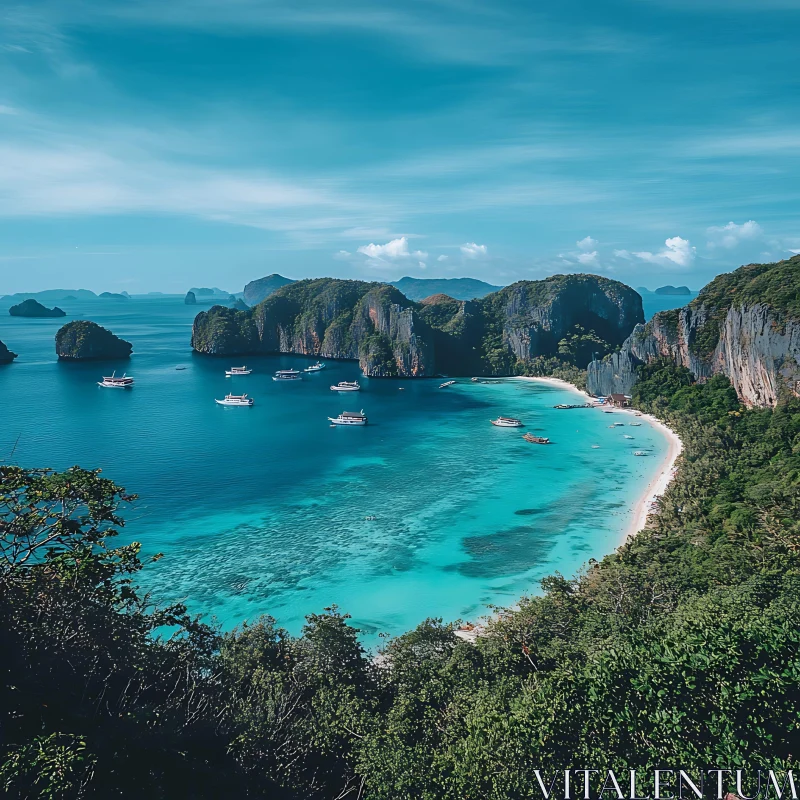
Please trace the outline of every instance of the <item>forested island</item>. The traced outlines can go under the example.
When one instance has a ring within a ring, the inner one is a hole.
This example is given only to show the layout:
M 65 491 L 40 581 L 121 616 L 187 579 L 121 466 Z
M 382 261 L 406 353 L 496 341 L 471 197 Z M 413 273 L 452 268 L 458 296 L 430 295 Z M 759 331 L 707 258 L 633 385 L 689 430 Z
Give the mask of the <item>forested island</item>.
M 76 360 L 128 359 L 133 349 L 130 343 L 116 336 L 109 330 L 93 322 L 84 320 L 77 320 L 64 325 L 57 333 L 55 339 L 55 347 L 58 358 L 67 361 Z
M 12 316 L 34 318 L 54 318 L 66 316 L 66 312 L 56 306 L 51 309 L 46 307 L 34 299 L 27 299 L 20 303 L 10 307 L 9 314 Z
M 0 661 L 4 736 L 0 748 L 0 785 L 10 797 L 371 798 L 514 799 L 539 795 L 536 769 L 547 783 L 568 766 L 641 770 L 640 796 L 652 796 L 651 770 L 668 764 L 698 775 L 711 766 L 796 772 L 800 741 L 800 404 L 791 376 L 800 306 L 798 259 L 777 264 L 748 266 L 717 279 L 674 317 L 677 325 L 704 314 L 695 341 L 697 364 L 711 363 L 710 372 L 698 376 L 683 361 L 686 349 L 647 349 L 648 358 L 633 365 L 632 404 L 661 418 L 680 434 L 685 447 L 677 474 L 642 532 L 578 576 L 550 576 L 514 609 L 500 610 L 473 645 L 454 636 L 455 621 L 430 620 L 384 645 L 377 657 L 363 650 L 343 608 L 310 613 L 301 637 L 290 636 L 269 616 L 225 634 L 181 604 L 157 609 L 136 588 L 136 575 L 145 565 L 138 544 L 119 544 L 116 538 L 139 500 L 103 473 L 77 468 L 62 473 L 0 464 Z M 751 327 L 737 340 L 730 316 L 752 316 L 756 307 L 774 336 L 790 337 L 775 374 L 775 397 L 755 394 L 709 355 L 739 343 L 752 369 L 763 370 L 774 353 L 750 345 Z M 492 306 L 505 309 L 514 292 Z M 439 314 L 442 299 L 429 304 Z

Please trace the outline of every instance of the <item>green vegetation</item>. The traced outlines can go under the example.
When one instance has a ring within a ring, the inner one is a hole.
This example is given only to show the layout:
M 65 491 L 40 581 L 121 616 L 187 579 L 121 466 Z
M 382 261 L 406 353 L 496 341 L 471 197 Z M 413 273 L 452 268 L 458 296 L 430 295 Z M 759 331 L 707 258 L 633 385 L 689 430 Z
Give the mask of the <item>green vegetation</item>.
M 123 520 L 118 509 L 136 499 L 96 473 L 75 468 L 62 474 L 0 466 L 0 704 L 4 736 L 0 748 L 0 784 L 8 797 L 175 798 L 524 798 L 536 793 L 535 767 L 548 776 L 564 766 L 651 770 L 666 764 L 697 771 L 712 766 L 797 770 L 800 735 L 800 399 L 784 400 L 774 411 L 743 409 L 726 378 L 718 376 L 699 386 L 687 371 L 664 362 L 643 367 L 633 402 L 670 421 L 686 445 L 679 472 L 645 531 L 576 578 L 549 577 L 538 596 L 523 599 L 515 611 L 502 611 L 474 646 L 456 639 L 451 626 L 432 619 L 387 644 L 377 664 L 364 653 L 345 617 L 334 608 L 310 617 L 301 637 L 291 637 L 268 618 L 225 635 L 191 617 L 182 605 L 156 609 L 134 587 L 141 564 L 138 545 L 112 545 Z
M 116 336 L 109 330 L 88 320 L 77 320 L 68 323 L 60 328 L 55 337 L 55 348 L 59 359 L 76 360 L 124 358 L 129 358 L 133 348 L 130 343 Z

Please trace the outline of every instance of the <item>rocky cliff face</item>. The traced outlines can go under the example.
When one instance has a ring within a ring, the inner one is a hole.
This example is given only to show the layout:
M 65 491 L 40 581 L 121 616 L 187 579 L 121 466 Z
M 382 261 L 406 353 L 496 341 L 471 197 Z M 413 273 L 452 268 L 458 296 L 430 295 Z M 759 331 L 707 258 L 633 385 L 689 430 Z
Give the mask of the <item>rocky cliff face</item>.
M 595 276 L 559 276 L 539 282 L 520 282 L 478 301 L 459 301 L 441 294 L 416 304 L 391 285 L 329 279 L 301 281 L 282 287 L 248 313 L 216 307 L 197 315 L 193 329 L 192 346 L 199 352 L 214 355 L 258 353 L 295 353 L 314 357 L 358 360 L 366 376 L 422 377 L 437 374 L 513 374 L 517 362 L 556 352 L 560 339 L 578 325 L 585 325 L 614 345 L 619 345 L 637 322 L 643 321 L 640 296 L 627 286 Z
M 800 294 L 791 285 L 800 286 L 800 258 L 774 265 L 750 265 L 713 281 L 688 307 L 656 314 L 647 325 L 638 325 L 619 352 L 588 366 L 588 386 L 590 392 L 601 396 L 616 392 L 630 394 L 636 382 L 637 370 L 641 364 L 664 358 L 688 369 L 701 381 L 715 374 L 726 374 L 744 403 L 757 406 L 775 406 L 781 391 L 796 390 L 800 374 L 800 318 L 795 305 Z
M 129 358 L 132 351 L 132 344 L 116 336 L 110 331 L 90 321 L 78 320 L 64 325 L 57 333 L 55 339 L 56 352 L 59 359 L 70 360 L 114 359 Z
M 4 343 L 0 340 L 0 365 L 4 364 L 8 364 L 12 362 L 17 356 L 17 354 L 10 351 Z

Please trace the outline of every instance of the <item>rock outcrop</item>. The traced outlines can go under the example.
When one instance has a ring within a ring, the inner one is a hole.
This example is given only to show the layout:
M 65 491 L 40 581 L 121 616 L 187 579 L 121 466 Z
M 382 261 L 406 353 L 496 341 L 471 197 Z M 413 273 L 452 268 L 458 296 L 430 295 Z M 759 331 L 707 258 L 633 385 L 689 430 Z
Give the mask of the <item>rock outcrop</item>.
M 691 295 L 691 291 L 686 285 L 677 287 L 670 285 L 665 285 L 667 286 L 660 287 L 655 290 L 655 294 L 660 295 L 684 295 L 686 296 Z
M 115 359 L 129 358 L 133 348 L 130 343 L 116 336 L 110 331 L 90 321 L 82 320 L 77 320 L 64 325 L 57 333 L 55 339 L 56 352 L 59 359 L 74 360 Z
M 191 343 L 197 352 L 215 355 L 262 353 L 293 353 L 332 359 L 358 359 L 365 375 L 419 377 L 437 374 L 515 374 L 518 365 L 540 355 L 555 355 L 563 337 L 581 326 L 596 333 L 612 346 L 619 346 L 637 322 L 644 321 L 640 296 L 627 286 L 598 276 L 570 275 L 534 282 L 520 282 L 478 301 L 459 301 L 441 293 L 416 304 L 391 285 L 332 279 L 298 281 L 280 288 L 249 312 L 216 306 L 196 316 Z
M 17 356 L 17 354 L 9 350 L 5 344 L 0 340 L 0 365 L 8 364 L 12 362 Z
M 798 392 L 800 377 L 800 256 L 787 261 L 764 265 L 749 265 L 712 281 L 691 304 L 681 309 L 657 313 L 647 325 L 638 325 L 619 352 L 589 365 L 587 386 L 591 393 L 605 395 L 615 392 L 630 394 L 635 384 L 639 365 L 663 358 L 689 369 L 700 382 L 715 374 L 726 374 L 744 403 L 754 406 L 774 406 L 783 390 Z
M 97 296 L 102 299 L 127 300 L 131 299 L 127 293 L 121 293 L 103 292 Z
M 13 316 L 33 318 L 54 318 L 66 316 L 66 312 L 56 306 L 50 309 L 41 304 L 36 299 L 28 299 L 20 303 L 10 307 L 9 314 Z
M 271 275 L 249 282 L 244 288 L 243 295 L 243 299 L 248 306 L 252 307 L 263 301 L 276 291 L 282 287 L 295 282 L 278 274 L 271 274 Z
M 469 278 L 433 279 L 421 278 L 415 278 L 407 276 L 391 283 L 407 297 L 412 300 L 419 301 L 431 295 L 444 294 L 459 300 L 469 300 L 482 298 L 503 288 L 502 286 L 492 285 L 480 280 Z
M 194 292 L 188 291 L 183 302 L 187 305 L 196 305 L 197 303 L 196 296 Z

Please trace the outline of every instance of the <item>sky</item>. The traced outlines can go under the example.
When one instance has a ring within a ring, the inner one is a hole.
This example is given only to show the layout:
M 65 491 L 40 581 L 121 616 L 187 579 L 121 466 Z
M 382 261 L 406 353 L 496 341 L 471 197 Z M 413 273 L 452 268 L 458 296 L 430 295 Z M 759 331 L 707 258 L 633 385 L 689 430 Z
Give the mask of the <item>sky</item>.
M 204 284 L 239 292 L 247 281 L 275 272 L 294 278 L 331 276 L 390 281 L 402 277 L 476 277 L 498 285 L 565 272 L 593 272 L 652 289 L 667 283 L 698 289 L 715 275 L 754 261 L 774 261 L 800 252 L 800 0 L 402 0 L 31 0 L 16 6 L 12 0 L 0 6 L 0 294 L 49 288 L 179 292 Z

